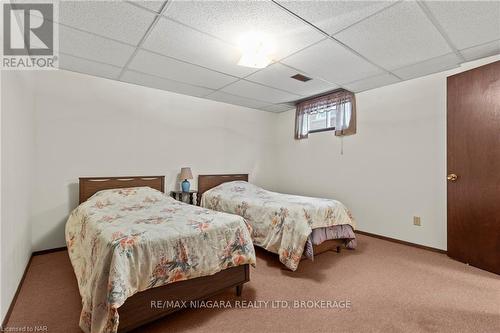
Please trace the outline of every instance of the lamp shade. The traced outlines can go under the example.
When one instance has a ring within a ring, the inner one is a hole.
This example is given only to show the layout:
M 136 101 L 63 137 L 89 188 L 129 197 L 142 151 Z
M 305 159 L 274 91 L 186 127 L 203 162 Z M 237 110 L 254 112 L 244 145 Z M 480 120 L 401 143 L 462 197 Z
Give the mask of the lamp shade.
M 182 169 L 181 167 L 180 179 L 193 179 L 192 173 L 190 168 L 188 167 L 183 167 Z

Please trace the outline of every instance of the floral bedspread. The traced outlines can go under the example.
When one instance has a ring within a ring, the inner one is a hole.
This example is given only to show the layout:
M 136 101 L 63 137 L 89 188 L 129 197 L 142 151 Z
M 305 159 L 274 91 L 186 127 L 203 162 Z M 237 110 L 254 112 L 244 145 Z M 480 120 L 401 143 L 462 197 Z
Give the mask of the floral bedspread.
M 99 192 L 75 209 L 71 214 L 66 225 L 66 240 L 69 254 L 78 282 L 83 307 L 80 319 L 80 326 L 84 332 L 116 332 L 119 324 L 118 308 L 124 303 L 127 298 L 138 292 L 178 281 L 214 274 L 227 268 L 245 264 L 255 264 L 255 254 L 249 229 L 244 219 L 239 216 L 213 211 L 179 202 L 156 190 L 146 187 L 109 190 Z
M 289 195 L 268 191 L 244 181 L 226 182 L 203 193 L 201 206 L 214 210 L 236 214 L 245 218 L 252 228 L 252 239 L 254 244 L 264 248 L 269 251 L 279 254 L 280 261 L 291 270 L 296 270 L 300 261 L 307 240 L 313 229 L 339 225 L 349 225 L 355 230 L 355 223 L 348 209 L 341 203 L 335 200 Z

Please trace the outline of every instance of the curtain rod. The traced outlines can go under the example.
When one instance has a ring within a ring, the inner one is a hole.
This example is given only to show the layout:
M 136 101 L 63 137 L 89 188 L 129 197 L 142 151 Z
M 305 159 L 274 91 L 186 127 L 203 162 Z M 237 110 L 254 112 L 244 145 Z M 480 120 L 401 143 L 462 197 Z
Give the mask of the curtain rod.
M 343 88 L 339 88 L 325 93 L 323 93 L 305 98 L 299 100 L 295 102 L 295 106 L 303 102 L 321 98 L 329 95 L 342 92 L 346 92 L 353 95 L 354 97 L 354 92 L 352 92 Z

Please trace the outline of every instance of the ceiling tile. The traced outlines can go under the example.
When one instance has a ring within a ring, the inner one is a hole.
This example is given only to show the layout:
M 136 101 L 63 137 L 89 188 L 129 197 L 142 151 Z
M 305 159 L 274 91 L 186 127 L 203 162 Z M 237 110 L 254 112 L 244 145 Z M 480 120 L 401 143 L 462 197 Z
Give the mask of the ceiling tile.
M 318 27 L 329 34 L 333 34 L 392 4 L 395 2 L 392 1 L 279 1 L 279 3 L 299 16 Z
M 143 47 L 169 56 L 206 67 L 229 74 L 242 77 L 256 71 L 256 69 L 236 65 L 241 57 L 240 52 L 234 47 L 213 37 L 199 32 L 176 22 L 163 18 L 157 24 L 150 35 L 146 40 Z
M 469 61 L 481 58 L 495 55 L 500 53 L 500 39 L 492 42 L 469 48 L 459 51 L 467 61 Z
M 266 34 L 273 42 L 275 50 L 273 59 L 277 60 L 324 38 L 323 34 L 289 14 L 275 4 L 269 1 L 173 1 L 167 10 L 166 15 L 185 24 L 218 37 L 236 46 L 243 34 L 254 31 Z
M 148 28 L 154 20 L 155 15 L 127 3 L 119 1 L 60 1 L 59 8 L 59 22 L 70 26 L 124 42 L 136 45 L 144 35 Z
M 446 55 L 427 60 L 419 63 L 408 66 L 392 71 L 395 74 L 404 79 L 409 79 L 418 77 L 442 71 L 457 67 L 461 61 L 455 53 L 451 53 Z
M 383 86 L 395 83 L 400 81 L 398 78 L 391 74 L 383 74 L 352 82 L 343 86 L 350 91 L 355 92 L 359 92 L 380 87 Z
M 214 89 L 218 89 L 238 79 L 236 78 L 193 65 L 142 50 L 139 51 L 129 65 L 128 68 L 137 71 L 162 77 L 171 80 L 187 83 L 192 85 L 201 86 Z
M 282 112 L 290 110 L 295 109 L 295 107 L 294 105 L 284 104 L 275 104 L 265 107 L 264 107 L 260 109 L 265 111 L 272 112 Z
M 95 62 L 65 54 L 59 53 L 59 68 L 86 74 L 102 77 L 113 79 L 117 79 L 121 71 L 121 68 L 113 66 Z
M 255 100 L 222 92 L 223 91 L 218 91 L 205 97 L 208 99 L 226 103 L 238 105 L 257 109 L 269 104 L 265 102 Z
M 200 97 L 205 96 L 209 94 L 215 90 L 207 89 L 209 88 L 198 87 L 175 81 L 164 79 L 157 77 L 137 72 L 131 71 L 126 71 L 121 79 L 122 81 L 148 87 L 155 88 L 188 95 Z
M 64 53 L 77 56 L 84 58 L 109 64 L 123 67 L 135 50 L 133 47 L 104 38 L 82 32 L 63 26 L 59 26 L 59 50 Z
M 397 4 L 380 13 L 369 18 L 339 33 L 335 37 L 375 63 L 387 69 L 399 68 L 408 65 L 451 52 L 451 50 L 442 36 L 415 2 L 408 2 L 404 1 Z
M 276 103 L 291 102 L 301 98 L 301 96 L 289 93 L 279 90 L 267 87 L 254 83 L 242 80 L 225 87 L 221 91 L 244 97 L 258 100 L 271 103 Z
M 247 77 L 246 80 L 264 84 L 269 86 L 288 91 L 297 95 L 308 96 L 337 88 L 338 86 L 316 78 L 306 82 L 302 82 L 290 77 L 297 74 L 306 75 L 279 63 L 276 63 L 262 70 Z
M 426 4 L 445 31 L 457 49 L 462 49 L 500 39 L 500 1 L 425 1 Z
M 326 40 L 317 44 L 295 54 L 283 60 L 282 62 L 293 67 L 315 76 L 336 84 L 342 84 L 382 73 L 380 69 L 360 57 L 356 55 L 337 43 L 331 40 Z
M 130 1 L 142 7 L 149 9 L 153 11 L 158 12 L 160 11 L 165 1 Z

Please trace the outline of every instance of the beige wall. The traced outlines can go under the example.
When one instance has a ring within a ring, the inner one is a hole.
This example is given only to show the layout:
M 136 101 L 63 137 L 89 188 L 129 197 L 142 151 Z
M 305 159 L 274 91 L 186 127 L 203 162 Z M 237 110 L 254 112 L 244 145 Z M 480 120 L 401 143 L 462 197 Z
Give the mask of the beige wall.
M 446 77 L 450 75 L 500 59 L 496 56 L 465 64 L 460 68 L 363 92 L 356 95 L 358 124 L 358 134 L 343 139 L 344 155 L 340 154 L 341 139 L 328 132 L 311 134 L 307 140 L 293 140 L 294 111 L 279 114 L 277 125 L 277 164 L 279 171 L 276 180 L 276 187 L 279 191 L 307 195 L 340 199 L 351 209 L 361 230 L 446 250 Z M 421 227 L 413 225 L 413 216 L 421 216 Z
M 36 73 L 36 163 L 32 239 L 35 250 L 64 246 L 64 226 L 69 212 L 77 205 L 78 187 L 78 176 L 167 175 L 167 190 L 180 188 L 176 178 L 182 166 L 191 166 L 195 179 L 198 174 L 208 173 L 249 172 L 253 182 L 272 188 L 273 127 L 276 114 L 119 82 L 65 71 Z M 192 186 L 196 189 L 196 178 Z
M 31 236 L 31 216 L 34 166 L 34 134 L 35 130 L 34 119 L 34 93 L 31 72 L 4 71 L 1 76 L 2 87 L 1 110 L 1 225 L 1 309 L 0 313 L 3 320 L 23 274 L 32 251 Z

